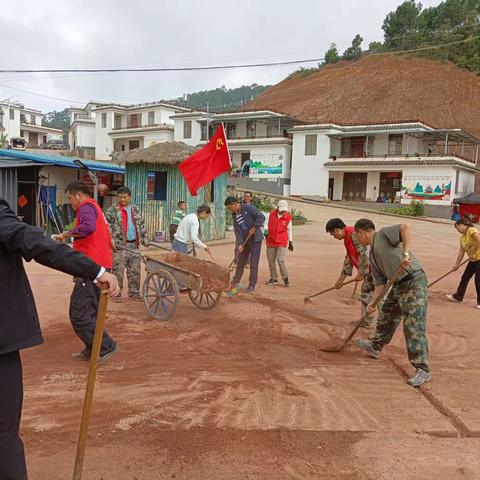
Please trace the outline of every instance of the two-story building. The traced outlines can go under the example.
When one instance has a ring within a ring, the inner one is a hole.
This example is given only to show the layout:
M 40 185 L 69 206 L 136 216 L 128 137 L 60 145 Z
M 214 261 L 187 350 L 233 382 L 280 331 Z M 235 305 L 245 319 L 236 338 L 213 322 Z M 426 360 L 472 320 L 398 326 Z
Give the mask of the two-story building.
M 63 131 L 59 129 L 47 127 L 42 125 L 42 112 L 38 110 L 27 108 L 22 104 L 18 103 L 4 102 L 0 104 L 0 134 L 5 145 L 9 143 L 11 138 L 20 137 L 25 139 L 28 147 L 36 148 L 40 147 L 49 140 L 62 140 L 63 136 Z
M 223 122 L 231 156 L 233 171 L 233 178 L 230 183 L 249 189 L 265 192 L 281 194 L 289 194 L 291 160 L 292 156 L 292 136 L 288 131 L 300 122 L 293 117 L 270 111 L 257 111 L 255 112 L 240 112 L 207 114 L 203 112 L 189 112 L 177 114 L 170 117 L 175 121 L 174 136 L 175 141 L 181 141 L 193 146 L 203 146 Z
M 146 148 L 155 143 L 173 141 L 174 137 L 174 124 L 171 116 L 181 112 L 189 112 L 189 109 L 163 102 L 153 102 L 142 104 L 127 105 L 117 104 L 106 104 L 97 106 L 90 111 L 95 114 L 95 158 L 101 160 L 111 160 L 111 152 L 126 152 L 138 148 Z
M 474 188 L 475 176 L 478 171 L 477 163 L 480 140 L 460 129 L 436 129 L 419 122 L 369 125 L 356 125 L 344 126 L 332 124 L 304 125 L 294 127 L 291 131 L 293 135 L 293 156 L 291 178 L 291 195 L 314 196 L 332 200 L 363 201 L 397 201 L 408 204 L 412 199 L 421 200 L 430 205 L 451 205 L 453 198 L 472 192 Z

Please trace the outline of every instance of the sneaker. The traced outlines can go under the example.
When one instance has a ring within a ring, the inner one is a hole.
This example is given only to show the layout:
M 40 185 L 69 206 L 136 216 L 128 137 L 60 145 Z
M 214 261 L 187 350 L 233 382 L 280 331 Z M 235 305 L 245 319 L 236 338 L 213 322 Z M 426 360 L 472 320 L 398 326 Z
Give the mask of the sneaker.
M 415 375 L 408 379 L 407 383 L 412 386 L 414 387 L 418 387 L 426 383 L 431 380 L 432 376 L 430 372 L 426 372 L 425 370 L 418 368 L 416 371 Z
M 119 345 L 116 343 L 112 350 L 108 351 L 110 352 L 105 353 L 99 357 L 99 364 L 102 364 L 108 359 L 118 352 L 119 352 Z
M 283 280 L 285 288 L 286 287 L 290 286 L 289 285 L 289 281 L 288 277 L 285 277 Z
M 446 298 L 452 302 L 456 303 L 460 303 L 460 299 L 459 301 L 458 299 L 453 296 L 455 295 L 449 294 L 445 295 Z
M 76 360 L 85 361 L 89 361 L 90 359 L 90 351 L 86 349 L 83 350 L 83 351 L 76 353 L 72 354 L 72 358 Z
M 253 287 L 249 286 L 245 291 L 245 293 L 250 294 L 254 294 L 255 292 L 255 287 Z
M 272 278 L 268 280 L 265 284 L 269 286 L 275 285 L 279 283 L 276 279 L 272 279 Z
M 381 351 L 374 348 L 371 341 L 370 341 L 363 339 L 358 339 L 356 343 L 358 347 L 367 353 L 372 357 L 376 359 L 380 358 Z

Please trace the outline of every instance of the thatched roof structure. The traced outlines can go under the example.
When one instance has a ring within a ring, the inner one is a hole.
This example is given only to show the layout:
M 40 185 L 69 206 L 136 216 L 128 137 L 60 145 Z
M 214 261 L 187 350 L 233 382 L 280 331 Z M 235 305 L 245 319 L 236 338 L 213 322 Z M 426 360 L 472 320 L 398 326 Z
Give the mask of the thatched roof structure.
M 144 149 L 135 149 L 128 152 L 119 152 L 113 156 L 114 161 L 124 163 L 146 163 L 167 164 L 174 165 L 178 164 L 197 151 L 197 149 L 182 142 L 164 142 L 160 143 L 156 143 Z

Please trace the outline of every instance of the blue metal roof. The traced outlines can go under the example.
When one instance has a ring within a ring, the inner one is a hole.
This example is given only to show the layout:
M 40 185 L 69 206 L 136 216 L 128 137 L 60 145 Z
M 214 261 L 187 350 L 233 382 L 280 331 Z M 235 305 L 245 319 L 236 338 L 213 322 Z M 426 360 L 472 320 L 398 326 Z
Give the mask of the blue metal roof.
M 31 161 L 32 163 L 59 166 L 73 168 L 81 168 L 74 163 L 74 160 L 79 160 L 89 168 L 94 171 L 121 174 L 125 174 L 125 168 L 112 162 L 93 161 L 58 155 L 50 155 L 27 151 L 22 151 L 11 149 L 0 149 L 0 157 L 7 157 L 10 159 L 18 159 L 22 161 Z

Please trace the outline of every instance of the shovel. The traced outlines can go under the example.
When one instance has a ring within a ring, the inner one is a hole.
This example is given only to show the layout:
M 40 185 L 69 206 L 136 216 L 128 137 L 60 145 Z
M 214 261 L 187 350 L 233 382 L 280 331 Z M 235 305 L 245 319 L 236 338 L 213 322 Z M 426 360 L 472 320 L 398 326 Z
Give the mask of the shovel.
M 452 273 L 456 271 L 457 270 L 452 269 L 451 270 L 441 276 L 429 284 L 428 287 L 429 288 L 439 282 Z M 469 259 L 467 259 L 459 265 L 459 268 L 467 263 L 468 263 Z
M 336 285 L 327 289 L 321 291 L 309 296 L 304 297 L 304 303 L 307 304 L 311 304 L 313 303 L 310 299 L 328 292 L 335 290 L 337 290 L 337 289 Z M 340 288 L 341 288 L 346 285 L 350 284 L 356 281 L 354 278 L 343 283 Z
M 361 326 L 363 322 L 367 319 L 368 313 L 364 314 L 358 322 L 347 337 L 338 344 L 332 345 L 328 345 L 319 349 L 322 351 L 327 352 L 340 352 L 353 337 L 358 330 Z M 395 273 L 385 286 L 381 294 L 372 304 L 375 308 L 386 296 L 397 279 L 403 270 L 403 267 L 399 267 Z

